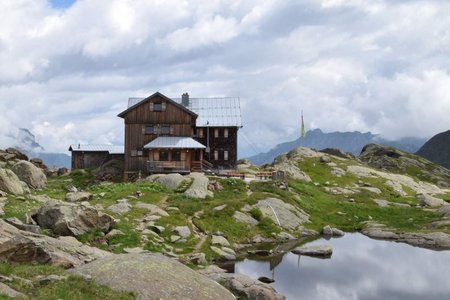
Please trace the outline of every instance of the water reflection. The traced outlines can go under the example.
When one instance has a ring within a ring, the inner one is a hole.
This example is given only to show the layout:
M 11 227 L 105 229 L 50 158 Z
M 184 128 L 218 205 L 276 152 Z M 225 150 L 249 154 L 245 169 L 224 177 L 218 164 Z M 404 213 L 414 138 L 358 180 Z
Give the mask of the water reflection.
M 359 234 L 347 234 L 344 238 L 328 240 L 317 240 L 307 245 L 322 244 L 331 244 L 333 248 L 333 254 L 331 259 L 321 259 L 304 256 L 299 256 L 289 253 L 272 261 L 263 261 L 245 260 L 235 265 L 235 272 L 248 275 L 253 278 L 264 276 L 275 279 L 274 287 L 289 299 L 359 299 L 363 300 L 382 299 L 400 299 L 405 300 L 422 299 L 450 299 L 450 251 L 443 251 L 439 252 L 398 243 L 374 240 Z

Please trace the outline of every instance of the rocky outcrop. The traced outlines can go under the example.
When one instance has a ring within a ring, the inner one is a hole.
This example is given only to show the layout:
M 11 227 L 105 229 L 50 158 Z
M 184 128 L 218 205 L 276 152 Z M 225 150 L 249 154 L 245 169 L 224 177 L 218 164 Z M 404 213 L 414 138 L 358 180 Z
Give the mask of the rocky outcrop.
M 191 185 L 184 193 L 184 195 L 191 197 L 204 199 L 208 196 L 212 197 L 213 193 L 212 192 L 208 190 L 209 179 L 202 173 L 191 173 L 189 176 L 193 181 Z
M 27 184 L 29 188 L 36 189 L 41 189 L 46 187 L 47 183 L 47 178 L 43 171 L 30 162 L 26 161 L 19 161 L 10 168 L 16 174 L 19 179 Z
M 351 165 L 347 167 L 347 172 L 361 178 L 365 177 L 370 178 L 382 178 L 392 182 L 396 186 L 405 186 L 411 189 L 416 193 L 433 194 L 440 194 L 448 192 L 442 189 L 435 185 L 431 183 L 422 181 L 417 181 L 410 177 L 405 175 L 399 174 L 390 173 L 370 168 L 357 165 Z
M 386 225 L 369 222 L 364 227 L 361 232 L 363 234 L 370 237 L 375 239 L 392 240 L 398 242 L 406 243 L 414 246 L 436 250 L 450 250 L 450 234 L 442 232 L 401 232 L 391 228 L 384 226 Z
M 226 271 L 216 266 L 209 266 L 199 272 L 218 282 L 229 289 L 237 296 L 240 298 L 254 300 L 283 300 L 286 298 L 284 296 L 276 292 L 276 290 L 268 284 L 264 283 L 260 281 L 241 274 L 225 273 Z
M 312 246 L 306 246 L 298 247 L 291 251 L 293 253 L 299 255 L 327 258 L 331 257 L 332 254 L 332 250 L 331 246 L 327 245 L 316 245 Z
M 99 211 L 92 207 L 81 204 L 79 205 L 50 200 L 46 202 L 43 206 L 33 213 L 31 217 L 40 227 L 52 230 L 54 234 L 64 236 L 78 236 L 97 229 L 105 233 L 109 231 L 114 222 L 113 218 Z
M 420 193 L 419 192 L 416 196 L 417 200 L 419 201 L 420 205 L 430 207 L 439 207 L 444 205 L 447 204 L 444 200 L 428 195 Z
M 26 264 L 49 263 L 55 265 L 59 265 L 67 268 L 80 265 L 98 258 L 105 257 L 111 255 L 110 253 L 97 248 L 84 245 L 72 237 L 60 237 L 58 239 L 43 235 L 21 230 L 7 223 L 0 219 L 0 261 L 10 263 Z
M 139 300 L 152 299 L 214 299 L 235 299 L 235 297 L 225 288 L 213 281 L 176 261 L 159 254 L 120 254 L 100 259 L 88 264 L 78 267 L 68 272 L 84 276 L 91 276 L 95 282 L 108 286 L 113 289 L 117 290 L 134 292 Z
M 0 190 L 9 193 L 16 195 L 21 195 L 23 194 L 27 191 L 24 187 L 24 185 L 20 180 L 15 173 L 10 170 L 0 168 Z
M 407 173 L 413 170 L 420 179 L 426 181 L 433 182 L 440 186 L 446 187 L 450 186 L 450 170 L 435 164 L 422 157 L 390 147 L 373 144 L 369 144 L 364 147 L 359 158 L 362 161 L 375 168 L 386 171 Z
M 250 225 L 254 225 L 258 224 L 258 221 L 252 217 L 245 213 L 238 211 L 237 211 L 233 214 L 233 218 L 238 222 L 241 222 Z
M 325 153 L 338 157 L 348 159 L 354 159 L 355 157 L 352 153 L 348 152 L 345 152 L 340 149 L 334 148 L 326 148 L 321 150 L 318 152 Z
M 9 298 L 25 298 L 27 297 L 23 294 L 13 289 L 7 285 L 1 282 L 0 283 L 0 295 L 3 295 L 8 297 Z
M 121 215 L 126 213 L 130 211 L 132 207 L 132 205 L 128 203 L 128 200 L 126 199 L 121 199 L 117 200 L 117 203 L 112 205 L 107 208 L 108 211 Z
M 289 230 L 295 230 L 299 226 L 305 223 L 309 223 L 309 215 L 300 209 L 279 199 L 275 198 L 267 198 L 267 199 L 258 201 L 252 208 L 258 208 L 261 212 L 263 216 L 272 219 L 273 223 L 283 228 Z

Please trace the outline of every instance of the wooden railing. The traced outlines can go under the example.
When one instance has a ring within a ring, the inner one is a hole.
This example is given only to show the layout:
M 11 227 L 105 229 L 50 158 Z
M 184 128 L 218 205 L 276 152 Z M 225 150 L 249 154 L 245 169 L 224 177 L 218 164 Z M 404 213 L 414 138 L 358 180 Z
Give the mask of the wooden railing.
M 172 172 L 179 171 L 189 171 L 189 168 L 186 167 L 186 165 L 185 161 L 148 161 L 147 163 L 147 167 L 149 172 L 161 172 L 168 171 Z

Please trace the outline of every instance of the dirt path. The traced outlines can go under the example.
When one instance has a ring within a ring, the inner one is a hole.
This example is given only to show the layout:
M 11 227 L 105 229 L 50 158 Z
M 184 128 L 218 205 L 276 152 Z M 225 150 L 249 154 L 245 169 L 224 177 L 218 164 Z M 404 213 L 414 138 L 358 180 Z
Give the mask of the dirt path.
M 168 198 L 168 196 L 166 195 L 162 197 L 158 204 L 159 204 L 160 207 L 165 208 L 166 206 L 166 202 Z

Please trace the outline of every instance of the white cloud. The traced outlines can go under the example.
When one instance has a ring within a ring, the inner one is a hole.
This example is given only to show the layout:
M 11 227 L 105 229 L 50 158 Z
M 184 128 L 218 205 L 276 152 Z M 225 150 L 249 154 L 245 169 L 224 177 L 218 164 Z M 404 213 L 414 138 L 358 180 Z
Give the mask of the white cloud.
M 157 91 L 176 97 L 186 91 L 192 96 L 241 96 L 244 125 L 243 131 L 252 141 L 252 146 L 241 140 L 241 154 L 250 155 L 278 143 L 299 137 L 299 111 L 303 108 L 308 128 L 319 127 L 327 131 L 368 130 L 392 138 L 407 136 L 429 137 L 450 127 L 449 112 L 450 20 L 446 15 L 450 4 L 444 1 L 337 0 L 309 1 L 257 1 L 143 0 L 79 1 L 64 11 L 51 8 L 45 0 L 1 1 L 0 38 L 0 109 L 4 112 L 4 128 L 25 127 L 32 129 L 46 149 L 65 151 L 68 145 L 79 141 L 121 143 L 123 131 L 122 120 L 115 116 L 125 107 L 128 96 L 145 96 Z

